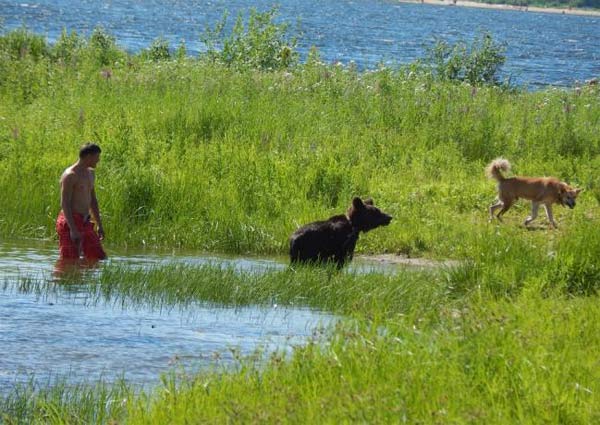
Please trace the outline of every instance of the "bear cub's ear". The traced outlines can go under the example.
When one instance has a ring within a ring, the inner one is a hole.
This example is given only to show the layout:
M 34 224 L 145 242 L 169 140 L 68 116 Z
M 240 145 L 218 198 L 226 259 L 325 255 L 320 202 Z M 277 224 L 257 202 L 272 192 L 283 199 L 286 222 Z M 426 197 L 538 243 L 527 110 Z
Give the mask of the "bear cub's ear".
M 359 209 L 364 208 L 364 204 L 360 197 L 354 197 L 352 201 L 352 205 L 355 209 Z

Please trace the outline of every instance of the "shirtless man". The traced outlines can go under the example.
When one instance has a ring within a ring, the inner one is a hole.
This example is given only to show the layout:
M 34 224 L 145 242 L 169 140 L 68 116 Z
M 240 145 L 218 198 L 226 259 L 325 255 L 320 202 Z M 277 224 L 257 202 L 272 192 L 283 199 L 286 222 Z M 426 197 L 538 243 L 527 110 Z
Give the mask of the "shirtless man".
M 78 161 L 64 171 L 61 177 L 61 209 L 56 222 L 56 228 L 59 238 L 60 259 L 79 259 L 82 255 L 88 260 L 100 260 L 106 258 L 106 254 L 102 247 L 100 241 L 105 237 L 94 187 L 94 169 L 99 161 L 101 150 L 97 144 L 87 143 L 80 148 Z M 94 229 L 94 225 L 90 218 L 94 221 L 97 227 L 97 233 Z

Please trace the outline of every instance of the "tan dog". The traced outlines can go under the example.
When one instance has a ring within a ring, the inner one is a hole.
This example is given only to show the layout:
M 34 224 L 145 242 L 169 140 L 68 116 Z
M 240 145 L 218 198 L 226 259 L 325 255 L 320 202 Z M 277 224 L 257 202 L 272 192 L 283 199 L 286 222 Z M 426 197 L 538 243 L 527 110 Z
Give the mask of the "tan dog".
M 533 178 L 529 177 L 519 177 L 505 178 L 502 173 L 510 170 L 510 163 L 507 159 L 498 158 L 490 163 L 486 168 L 486 175 L 498 181 L 498 195 L 497 202 L 490 206 L 489 210 L 490 216 L 490 222 L 494 217 L 494 213 L 497 209 L 502 208 L 496 216 L 500 221 L 502 215 L 520 198 L 532 201 L 531 215 L 527 217 L 524 224 L 528 225 L 537 217 L 539 206 L 543 204 L 548 219 L 555 229 L 557 226 L 552 215 L 552 203 L 566 205 L 572 209 L 575 207 L 577 195 L 584 189 L 576 189 L 552 177 Z

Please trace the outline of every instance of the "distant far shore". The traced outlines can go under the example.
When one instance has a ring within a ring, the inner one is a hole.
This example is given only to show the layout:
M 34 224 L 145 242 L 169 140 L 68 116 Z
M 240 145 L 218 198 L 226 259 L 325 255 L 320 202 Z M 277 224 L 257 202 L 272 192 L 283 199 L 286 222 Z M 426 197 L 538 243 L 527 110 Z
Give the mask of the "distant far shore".
M 506 4 L 498 4 L 482 3 L 473 1 L 461 0 L 399 0 L 400 2 L 411 3 L 417 3 L 448 6 L 469 7 L 504 10 L 510 10 L 528 12 L 536 12 L 562 14 L 600 16 L 600 10 L 595 10 L 576 8 L 561 8 L 551 7 L 529 6 L 522 6 Z

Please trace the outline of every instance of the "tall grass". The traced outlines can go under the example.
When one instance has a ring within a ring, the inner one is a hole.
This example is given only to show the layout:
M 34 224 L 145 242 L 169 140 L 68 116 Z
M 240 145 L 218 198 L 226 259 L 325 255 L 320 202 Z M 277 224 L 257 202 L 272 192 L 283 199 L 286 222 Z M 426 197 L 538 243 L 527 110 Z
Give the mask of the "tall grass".
M 66 423 L 73 424 L 96 423 L 109 423 L 112 418 L 122 417 L 126 409 L 127 399 L 134 396 L 134 391 L 123 380 L 110 385 L 102 383 L 92 383 L 73 385 L 58 377 L 51 387 L 45 387 L 33 381 L 16 387 L 14 391 L 0 400 L 0 422 L 8 424 L 27 423 Z
M 484 179 L 483 169 L 488 161 L 501 154 L 511 159 L 518 174 L 554 175 L 591 190 L 581 198 L 581 208 L 592 211 L 598 202 L 596 169 L 598 165 L 600 107 L 596 88 L 585 87 L 578 91 L 549 89 L 534 93 L 493 86 L 440 81 L 426 70 L 414 73 L 384 68 L 359 73 L 352 67 L 322 64 L 317 58 L 280 71 L 241 70 L 203 58 L 148 59 L 142 54 L 133 57 L 117 49 L 115 40 L 99 29 L 84 43 L 66 34 L 46 55 L 29 54 L 2 62 L 4 68 L 0 82 L 0 187 L 4 200 L 0 206 L 0 233 L 5 236 L 54 237 L 53 222 L 59 208 L 58 179 L 63 169 L 75 160 L 77 148 L 86 139 L 99 142 L 104 152 L 98 170 L 98 192 L 109 242 L 117 244 L 179 246 L 231 252 L 283 252 L 289 235 L 300 224 L 346 210 L 353 195 L 374 197 L 375 203 L 395 217 L 390 227 L 365 236 L 358 246 L 360 251 L 455 257 L 462 239 L 485 226 L 486 210 L 495 195 L 494 184 Z M 508 215 L 509 221 L 521 221 L 526 212 L 517 208 Z M 570 226 L 572 214 L 559 212 L 559 220 Z M 40 43 L 35 35 L 20 35 L 31 44 Z M 575 214 L 575 221 L 596 219 Z M 4 48 L 4 55 L 23 49 Z

